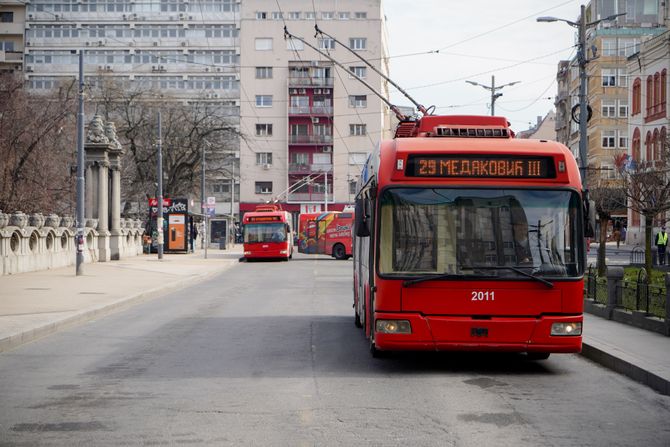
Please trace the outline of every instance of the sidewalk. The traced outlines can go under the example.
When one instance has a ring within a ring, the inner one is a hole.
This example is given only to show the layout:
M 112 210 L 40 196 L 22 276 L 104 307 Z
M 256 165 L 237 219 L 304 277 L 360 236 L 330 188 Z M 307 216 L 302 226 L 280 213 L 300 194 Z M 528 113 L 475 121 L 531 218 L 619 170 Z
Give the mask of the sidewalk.
M 236 264 L 242 255 L 242 245 L 238 244 L 225 250 L 208 249 L 208 259 L 204 259 L 204 250 L 199 250 L 193 254 L 165 254 L 163 260 L 158 260 L 156 254 L 144 255 L 115 262 L 84 264 L 84 276 L 76 277 L 74 266 L 58 269 L 0 277 L 0 353 L 50 334 L 68 326 L 86 321 L 153 297 L 175 290 L 214 275 Z M 670 395 L 670 337 L 586 314 L 584 320 L 583 356 L 646 385 L 663 394 Z
M 156 254 L 142 255 L 117 261 L 100 263 L 88 263 L 83 265 L 83 275 L 75 276 L 75 266 L 6 276 L 0 276 L 0 353 L 52 333 L 70 325 L 86 321 L 113 311 L 180 288 L 214 275 L 236 264 L 242 255 L 242 244 L 237 244 L 225 250 L 208 249 L 208 258 L 204 260 L 204 250 L 200 249 L 191 254 L 165 254 L 159 261 Z

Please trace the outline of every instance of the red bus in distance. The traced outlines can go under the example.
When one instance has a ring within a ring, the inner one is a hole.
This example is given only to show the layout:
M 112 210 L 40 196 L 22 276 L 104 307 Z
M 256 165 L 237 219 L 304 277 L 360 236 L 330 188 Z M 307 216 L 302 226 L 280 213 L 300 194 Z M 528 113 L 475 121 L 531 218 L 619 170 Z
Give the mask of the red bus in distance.
M 542 140 L 515 139 L 504 117 L 450 116 L 426 115 L 418 120 L 400 122 L 394 139 L 382 141 L 366 162 L 357 188 L 354 237 L 354 313 L 356 326 L 364 327 L 372 355 L 394 350 L 495 351 L 522 352 L 532 359 L 545 359 L 552 353 L 575 353 L 582 348 L 583 282 L 585 263 L 585 235 L 590 235 L 594 217 L 593 208 L 583 191 L 577 163 L 569 150 L 559 143 Z
M 308 254 L 322 254 L 329 255 L 339 260 L 346 260 L 352 256 L 352 242 L 353 212 L 346 209 L 342 212 L 336 211 L 309 213 L 303 213 L 299 216 L 298 239 L 298 252 Z
M 278 259 L 287 261 L 292 258 L 293 250 L 293 242 L 292 221 L 290 213 L 284 211 L 277 205 L 258 205 L 255 211 L 245 213 L 242 222 L 244 259 L 248 260 L 263 259 Z

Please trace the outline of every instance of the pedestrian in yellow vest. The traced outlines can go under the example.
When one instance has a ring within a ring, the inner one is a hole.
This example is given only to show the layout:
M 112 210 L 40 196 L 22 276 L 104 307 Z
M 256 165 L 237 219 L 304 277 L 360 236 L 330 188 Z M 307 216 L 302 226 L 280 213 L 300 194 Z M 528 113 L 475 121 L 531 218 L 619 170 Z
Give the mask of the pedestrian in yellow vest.
M 667 229 L 663 225 L 660 232 L 656 236 L 656 244 L 658 252 L 658 261 L 659 265 L 665 265 L 665 260 L 666 250 L 668 242 L 668 235 L 665 230 Z

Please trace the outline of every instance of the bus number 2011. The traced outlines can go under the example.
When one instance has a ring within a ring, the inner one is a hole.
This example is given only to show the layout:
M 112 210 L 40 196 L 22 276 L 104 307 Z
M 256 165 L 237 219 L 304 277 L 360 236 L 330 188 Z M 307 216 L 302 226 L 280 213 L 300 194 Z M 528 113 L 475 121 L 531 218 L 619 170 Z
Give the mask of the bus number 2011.
M 471 300 L 474 301 L 494 301 L 495 299 L 495 292 L 493 291 L 472 291 L 471 294 Z

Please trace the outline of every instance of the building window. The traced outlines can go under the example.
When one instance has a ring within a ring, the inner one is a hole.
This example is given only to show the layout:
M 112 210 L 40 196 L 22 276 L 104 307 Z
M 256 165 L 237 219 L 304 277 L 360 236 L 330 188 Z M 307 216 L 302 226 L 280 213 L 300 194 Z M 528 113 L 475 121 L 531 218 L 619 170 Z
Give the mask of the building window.
M 283 18 L 283 16 L 281 12 L 272 12 L 272 19 L 275 20 L 282 20 Z
M 614 130 L 603 130 L 601 134 L 602 136 L 602 147 L 605 148 L 612 148 L 616 147 L 616 131 Z
M 256 78 L 259 79 L 270 79 L 274 76 L 273 75 L 272 67 L 256 67 Z
M 291 20 L 299 20 L 300 18 L 301 13 L 299 12 L 294 11 L 288 13 L 288 19 Z
M 0 51 L 2 51 L 13 52 L 15 47 L 14 46 L 14 42 L 10 41 L 0 41 Z M 45 56 L 45 59 L 49 57 Z
M 260 11 L 256 12 L 256 19 L 259 20 L 266 20 L 267 18 L 267 12 L 263 12 Z
M 271 194 L 272 192 L 272 182 L 255 182 L 255 193 L 258 194 Z
M 350 135 L 353 136 L 362 136 L 366 135 L 366 124 L 350 124 Z
M 349 164 L 352 165 L 364 165 L 366 161 L 368 156 L 367 153 L 350 153 L 349 156 Z
M 273 125 L 271 124 L 256 124 L 256 136 L 272 136 Z
M 357 76 L 360 78 L 365 78 L 366 76 L 366 68 L 368 67 L 362 66 L 351 66 L 350 65 L 349 70 L 352 74 Z M 355 77 L 350 75 L 351 78 Z
M 338 15 L 340 20 L 349 20 L 350 17 L 350 13 L 348 12 L 339 12 L 339 14 Z
M 12 12 L 8 12 L 4 11 L 6 12 L 0 12 L 0 22 L 5 23 L 13 23 L 14 19 L 14 13 Z
M 641 159 L 641 143 L 640 139 L 641 137 L 639 128 L 635 128 L 633 135 L 632 146 L 632 156 L 633 160 L 639 162 Z
M 256 38 L 255 41 L 255 49 L 261 51 L 269 51 L 273 49 L 273 39 L 271 38 Z
M 356 194 L 357 185 L 357 181 L 355 180 L 350 180 L 349 183 L 349 194 L 351 195 Z
M 322 13 L 321 11 L 321 18 L 324 20 L 332 20 L 334 16 L 334 13 L 332 12 L 323 11 Z
M 286 49 L 290 51 L 303 51 L 304 49 L 304 42 L 300 40 L 291 38 L 287 38 L 289 39 L 286 39 Z
M 640 114 L 641 110 L 641 82 L 640 78 L 636 78 L 633 85 L 632 96 L 632 115 Z
M 616 100 L 612 99 L 603 99 L 601 104 L 602 104 L 601 112 L 603 117 L 611 118 L 616 117 Z
M 212 191 L 219 194 L 224 193 L 228 193 L 230 190 L 230 184 L 228 183 L 214 183 L 212 186 Z
M 618 147 L 622 149 L 627 149 L 628 147 L 628 136 L 627 131 L 621 131 L 621 129 L 618 133 Z
M 319 38 L 318 41 L 318 49 L 334 50 L 335 48 L 335 43 L 334 39 L 330 38 Z
M 272 105 L 272 95 L 256 95 L 255 99 L 256 105 L 256 107 L 271 107 Z
M 601 52 L 603 56 L 617 56 L 617 40 L 613 38 L 602 38 L 601 43 L 602 47 Z
M 358 19 L 367 19 L 367 12 L 355 12 L 354 15 L 355 18 Z
M 292 162 L 293 163 L 299 165 L 308 165 L 309 163 L 309 153 L 303 153 L 297 152 L 291 154 Z
M 349 95 L 349 106 L 355 108 L 366 108 L 367 106 L 367 96 L 365 95 Z
M 362 50 L 366 49 L 366 38 L 350 38 L 349 41 L 350 48 L 353 50 Z
M 653 80 L 652 76 L 648 76 L 646 84 L 646 107 L 647 115 L 653 114 L 652 113 L 654 102 L 654 97 Z
M 315 18 L 316 17 L 314 12 L 313 11 L 309 11 L 304 13 L 304 16 L 306 20 L 314 20 Z
M 602 79 L 602 86 L 608 86 L 612 87 L 616 86 L 616 78 L 617 70 L 615 69 L 602 69 L 601 73 Z
M 272 165 L 272 153 L 268 152 L 258 152 L 260 153 L 256 153 L 256 165 Z
M 618 116 L 621 118 L 626 118 L 628 115 L 628 101 L 623 99 L 618 101 Z

